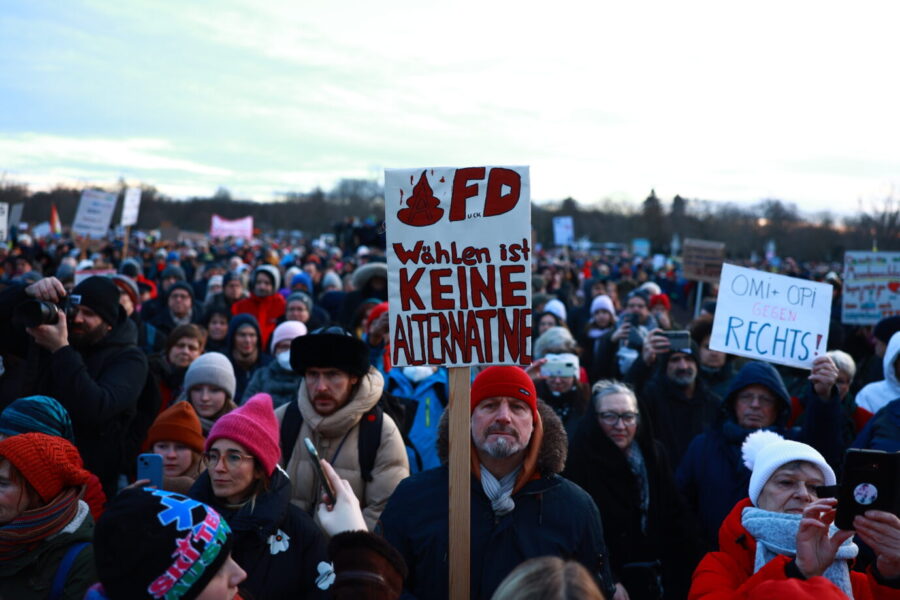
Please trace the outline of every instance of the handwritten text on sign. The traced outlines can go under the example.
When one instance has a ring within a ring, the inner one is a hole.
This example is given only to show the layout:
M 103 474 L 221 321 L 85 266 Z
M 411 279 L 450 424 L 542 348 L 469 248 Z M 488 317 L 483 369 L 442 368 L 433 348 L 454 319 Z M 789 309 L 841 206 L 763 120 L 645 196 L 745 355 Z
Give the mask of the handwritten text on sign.
M 392 363 L 400 366 L 425 364 L 453 366 L 480 364 L 529 364 L 531 359 L 530 228 L 530 185 L 527 167 L 480 167 L 459 169 L 446 168 L 385 171 L 385 193 Z
M 877 252 L 847 251 L 844 258 L 844 277 L 842 315 L 842 322 L 846 324 L 865 325 L 872 325 L 884 318 L 900 314 L 900 252 Z
M 832 291 L 831 285 L 724 264 L 722 269 L 715 317 L 710 343 L 712 349 L 728 353 L 796 367 L 810 368 L 815 357 L 826 352 Z

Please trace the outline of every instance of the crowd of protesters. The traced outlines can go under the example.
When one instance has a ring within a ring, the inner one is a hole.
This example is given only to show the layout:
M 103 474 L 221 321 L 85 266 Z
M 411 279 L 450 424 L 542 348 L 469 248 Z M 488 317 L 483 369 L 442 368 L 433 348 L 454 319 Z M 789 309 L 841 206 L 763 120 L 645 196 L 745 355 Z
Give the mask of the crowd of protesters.
M 135 236 L 126 256 L 121 239 L 88 245 L 58 236 L 40 240 L 20 233 L 0 255 L 0 598 L 35 599 L 234 598 L 448 598 L 448 371 L 442 366 L 391 366 L 387 272 L 382 239 L 358 247 L 343 235 L 336 244 L 289 239 L 164 242 Z M 875 510 L 856 517 L 853 532 L 835 530 L 835 499 L 818 496 L 818 486 L 836 485 L 847 448 L 900 451 L 900 317 L 887 317 L 872 327 L 849 327 L 840 323 L 841 282 L 836 265 L 779 261 L 745 265 L 834 285 L 827 352 L 806 371 L 726 355 L 710 348 L 717 290 L 686 280 L 677 263 L 614 253 L 537 251 L 532 262 L 532 364 L 474 368 L 471 392 L 472 481 L 470 598 L 631 598 L 900 598 L 900 518 Z M 142 452 L 162 457 L 161 482 L 138 479 L 136 460 Z M 686 330 L 687 343 L 673 348 L 671 332 Z

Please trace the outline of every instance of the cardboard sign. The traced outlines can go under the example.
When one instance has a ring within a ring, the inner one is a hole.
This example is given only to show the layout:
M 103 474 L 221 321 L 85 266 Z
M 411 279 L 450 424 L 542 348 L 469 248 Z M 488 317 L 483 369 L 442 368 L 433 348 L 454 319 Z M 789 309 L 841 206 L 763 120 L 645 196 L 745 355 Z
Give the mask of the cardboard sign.
M 574 226 L 573 217 L 569 216 L 559 216 L 553 218 L 554 244 L 558 246 L 568 246 L 574 244 Z
M 802 368 L 810 368 L 814 359 L 826 352 L 829 327 L 832 285 L 725 264 L 722 269 L 716 311 L 709 348 L 731 354 Z
M 709 283 L 717 283 L 720 279 L 722 267 L 725 257 L 725 244 L 720 242 L 687 238 L 684 243 L 682 258 L 684 278 Z
M 531 360 L 531 266 L 530 184 L 528 167 L 495 167 L 385 170 L 386 229 L 392 363 L 397 366 L 426 365 L 465 366 L 479 364 L 529 364 Z
M 8 229 L 9 207 L 9 203 L 0 203 L 0 243 L 5 243 L 8 238 Z
M 94 190 L 83 190 L 72 228 L 73 234 L 89 237 L 96 239 L 105 237 L 109 229 L 112 216 L 116 203 L 117 198 L 116 194 Z
M 842 322 L 846 324 L 863 325 L 872 325 L 886 317 L 900 315 L 900 252 L 879 252 L 849 251 L 845 253 L 844 262 L 842 302 Z
M 252 239 L 253 235 L 253 216 L 248 216 L 240 219 L 232 220 L 225 219 L 215 214 L 211 216 L 210 237 L 217 238 L 226 238 L 231 237 L 248 239 Z
M 120 225 L 124 227 L 132 226 L 137 224 L 141 197 L 141 189 L 131 187 L 125 191 L 124 199 Z

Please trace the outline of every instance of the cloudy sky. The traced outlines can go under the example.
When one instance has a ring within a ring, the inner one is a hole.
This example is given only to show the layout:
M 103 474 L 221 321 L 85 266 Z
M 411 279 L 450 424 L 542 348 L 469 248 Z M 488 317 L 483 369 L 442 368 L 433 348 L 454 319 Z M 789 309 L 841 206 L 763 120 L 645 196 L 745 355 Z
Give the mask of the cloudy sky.
M 664 200 L 678 193 L 690 198 L 742 202 L 778 197 L 808 211 L 854 212 L 860 199 L 867 203 L 890 194 L 900 181 L 900 80 L 897 74 L 898 2 L 670 2 L 383 1 L 240 0 L 194 1 L 80 1 L 10 0 L 0 6 L 0 176 L 38 188 L 61 182 L 103 186 L 119 179 L 150 184 L 174 196 L 207 195 L 224 185 L 236 196 L 264 200 L 353 177 L 381 178 L 385 167 L 492 164 L 530 164 L 534 201 L 574 197 L 584 203 L 612 199 L 639 202 L 653 187 Z

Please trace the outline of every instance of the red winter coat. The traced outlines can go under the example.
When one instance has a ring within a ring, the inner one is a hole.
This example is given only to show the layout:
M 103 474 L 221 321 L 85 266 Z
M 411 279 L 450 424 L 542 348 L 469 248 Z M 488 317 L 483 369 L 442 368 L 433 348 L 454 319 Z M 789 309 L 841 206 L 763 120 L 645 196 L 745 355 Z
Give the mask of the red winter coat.
M 286 304 L 285 298 L 278 292 L 265 297 L 258 297 L 253 295 L 236 302 L 232 306 L 232 314 L 235 315 L 244 313 L 253 315 L 258 321 L 262 337 L 262 346 L 264 351 L 269 352 L 269 339 L 277 324 L 278 319 L 285 314 Z
M 756 550 L 756 542 L 741 524 L 741 513 L 744 508 L 753 505 L 747 497 L 737 504 L 725 519 L 719 531 L 719 543 L 720 551 L 708 553 L 694 572 L 688 599 L 725 600 L 750 598 L 761 584 L 770 581 L 786 580 L 785 567 L 792 559 L 779 555 L 753 574 Z M 879 584 L 871 572 L 863 573 L 851 571 L 850 576 L 855 600 L 900 600 L 900 589 L 894 589 Z

